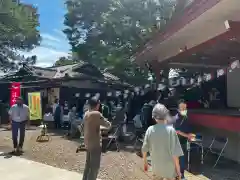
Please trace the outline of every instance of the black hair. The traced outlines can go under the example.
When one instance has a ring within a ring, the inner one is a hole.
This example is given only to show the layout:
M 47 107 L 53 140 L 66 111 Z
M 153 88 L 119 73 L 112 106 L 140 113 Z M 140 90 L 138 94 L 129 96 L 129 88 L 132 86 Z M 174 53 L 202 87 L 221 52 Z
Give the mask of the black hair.
M 88 104 L 91 109 L 94 109 L 99 103 L 100 105 L 100 102 L 99 98 L 93 97 L 88 100 Z
M 180 99 L 179 101 L 178 99 L 178 105 L 181 104 L 186 104 L 186 101 L 184 99 Z

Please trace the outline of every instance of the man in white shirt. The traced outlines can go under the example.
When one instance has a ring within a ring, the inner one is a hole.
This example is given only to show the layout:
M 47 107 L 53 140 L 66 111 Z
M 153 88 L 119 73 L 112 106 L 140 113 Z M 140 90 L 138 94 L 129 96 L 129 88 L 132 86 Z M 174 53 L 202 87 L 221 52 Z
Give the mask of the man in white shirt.
M 25 128 L 26 124 L 29 124 L 29 120 L 30 114 L 29 108 L 27 105 L 23 104 L 23 99 L 20 97 L 18 97 L 15 104 L 10 108 L 9 113 L 9 117 L 10 123 L 12 127 L 12 132 L 13 146 L 14 148 L 13 153 L 20 152 L 21 154 L 25 136 Z M 18 141 L 18 131 L 20 131 L 20 135 L 19 142 Z

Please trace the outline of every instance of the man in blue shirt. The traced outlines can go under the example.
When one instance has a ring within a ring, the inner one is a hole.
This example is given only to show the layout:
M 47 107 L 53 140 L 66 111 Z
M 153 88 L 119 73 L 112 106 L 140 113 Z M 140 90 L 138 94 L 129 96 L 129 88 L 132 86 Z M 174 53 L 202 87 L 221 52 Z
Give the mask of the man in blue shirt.
M 184 100 L 180 100 L 178 103 L 178 111 L 175 117 L 175 121 L 176 119 L 174 126 L 179 138 L 180 143 L 184 152 L 186 152 L 187 140 L 192 138 L 193 136 L 191 133 L 191 129 L 188 120 L 187 105 Z M 185 157 L 183 156 L 181 156 L 179 160 L 180 160 L 180 167 L 182 176 L 182 180 L 185 180 L 184 172 L 185 170 Z

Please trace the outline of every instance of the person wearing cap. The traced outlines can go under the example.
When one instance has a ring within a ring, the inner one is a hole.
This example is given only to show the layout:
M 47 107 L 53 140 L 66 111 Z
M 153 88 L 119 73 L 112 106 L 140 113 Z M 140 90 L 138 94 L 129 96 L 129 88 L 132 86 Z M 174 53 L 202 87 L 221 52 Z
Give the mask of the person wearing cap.
M 24 104 L 23 103 L 23 99 L 20 97 L 18 97 L 15 104 L 10 108 L 9 113 L 9 118 L 12 129 L 12 134 L 13 146 L 14 148 L 13 153 L 19 152 L 20 153 L 22 152 L 25 136 L 25 127 L 27 123 L 29 126 L 30 115 L 30 111 L 28 106 Z M 18 131 L 20 131 L 20 135 L 19 142 L 18 141 Z
M 84 142 L 86 150 L 86 160 L 85 167 L 82 180 L 96 180 L 100 166 L 101 152 L 102 150 L 101 145 L 100 126 L 105 126 L 103 127 L 109 128 L 111 127 L 111 123 L 105 119 L 101 113 L 99 112 L 100 102 L 97 98 L 92 98 L 88 100 L 89 110 L 85 113 L 84 118 Z
M 151 157 L 151 163 L 153 175 L 153 180 L 163 180 L 164 178 L 168 180 L 175 180 L 176 176 L 181 177 L 180 167 L 179 162 L 179 156 L 183 156 L 183 152 L 175 129 L 167 124 L 168 119 L 170 118 L 169 111 L 163 104 L 158 103 L 154 107 L 152 113 L 153 118 L 156 122 L 156 124 L 149 127 L 146 132 L 142 148 L 144 163 L 144 170 L 147 171 L 148 169 L 147 153 L 149 152 Z

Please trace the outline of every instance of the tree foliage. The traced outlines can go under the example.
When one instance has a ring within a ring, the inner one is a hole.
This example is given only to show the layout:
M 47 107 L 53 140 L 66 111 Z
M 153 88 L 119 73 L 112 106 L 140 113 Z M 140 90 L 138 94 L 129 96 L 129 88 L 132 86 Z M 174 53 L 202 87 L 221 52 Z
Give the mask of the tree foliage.
M 66 0 L 67 10 L 64 24 L 68 27 L 63 31 L 67 36 L 72 47 L 72 51 L 76 52 L 81 60 L 85 60 L 111 72 L 118 76 L 135 82 L 146 79 L 147 72 L 139 69 L 135 63 L 130 58 L 137 49 L 142 46 L 157 32 L 163 28 L 167 22 L 172 16 L 175 9 L 175 0 L 91 0 Z
M 74 60 L 69 58 L 70 57 L 61 57 L 55 62 L 54 66 L 60 66 L 71 65 L 76 63 L 78 62 Z
M 37 9 L 33 6 L 21 3 L 17 3 L 12 0 L 5 0 L 0 2 L 0 63 L 2 69 L 9 69 L 16 68 L 20 63 L 31 64 L 36 62 L 36 56 L 32 57 L 28 57 L 20 56 L 19 53 L 21 51 L 28 51 L 39 45 L 40 41 L 40 35 L 37 29 L 39 25 L 38 18 Z

